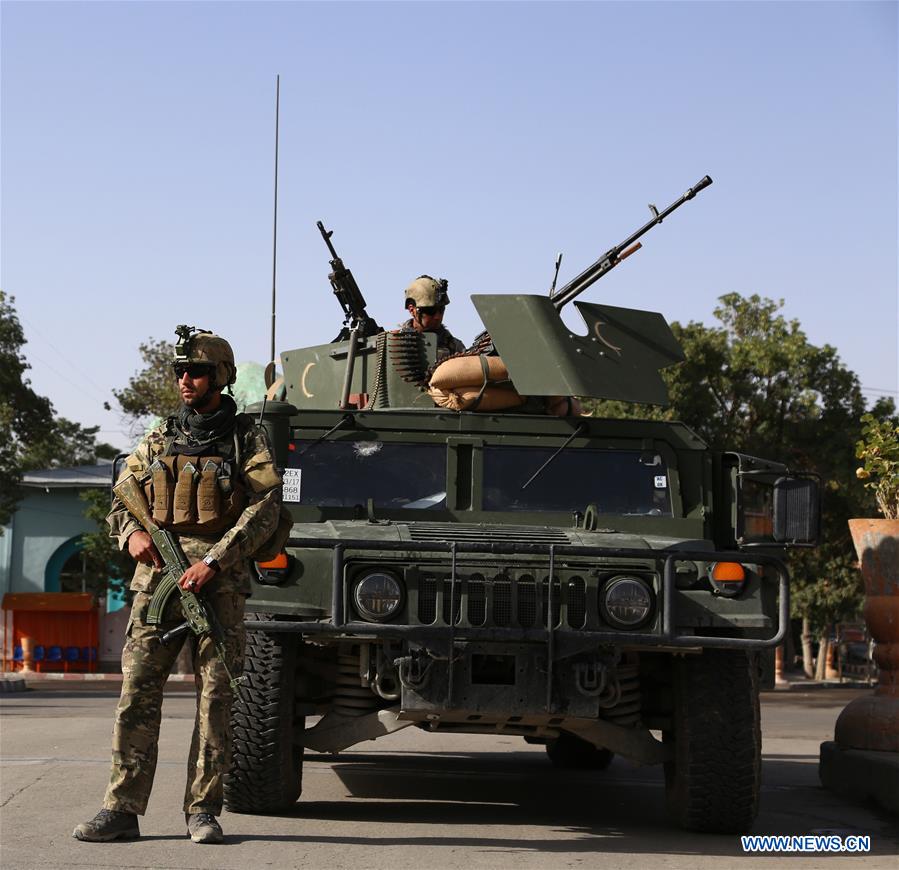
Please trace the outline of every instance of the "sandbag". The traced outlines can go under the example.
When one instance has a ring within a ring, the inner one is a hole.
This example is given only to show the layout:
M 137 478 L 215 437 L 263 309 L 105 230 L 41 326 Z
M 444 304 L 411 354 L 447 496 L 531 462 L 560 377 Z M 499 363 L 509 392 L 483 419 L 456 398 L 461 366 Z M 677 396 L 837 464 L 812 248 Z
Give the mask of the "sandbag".
M 476 386 L 479 390 L 485 381 L 484 364 L 486 362 L 486 381 L 491 382 L 505 381 L 509 379 L 508 371 L 499 356 L 464 356 L 451 358 L 437 366 L 430 380 L 430 386 L 446 391 L 459 389 L 468 386 Z
M 443 390 L 431 386 L 427 392 L 438 406 L 457 411 L 472 410 L 481 412 L 496 411 L 517 407 L 523 404 L 525 399 L 511 387 L 493 386 L 488 386 L 483 390 L 479 387 L 466 387 L 456 390 Z
M 583 414 L 583 407 L 580 401 L 576 397 L 562 396 L 552 396 L 545 399 L 546 409 L 547 414 L 561 417 L 570 416 L 579 416 Z

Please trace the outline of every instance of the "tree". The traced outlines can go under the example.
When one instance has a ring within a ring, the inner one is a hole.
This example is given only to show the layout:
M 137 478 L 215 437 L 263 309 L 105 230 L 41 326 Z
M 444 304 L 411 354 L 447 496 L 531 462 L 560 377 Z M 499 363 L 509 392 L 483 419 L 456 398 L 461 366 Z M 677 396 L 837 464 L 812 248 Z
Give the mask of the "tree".
M 853 456 L 866 406 L 856 375 L 845 367 L 833 346 L 812 346 L 796 320 L 786 320 L 780 312 L 784 301 L 730 294 L 721 297 L 714 313 L 721 326 L 672 323 L 672 330 L 684 349 L 686 361 L 663 371 L 672 405 L 666 409 L 613 402 L 590 402 L 596 415 L 681 420 L 700 434 L 713 450 L 733 450 L 783 462 L 793 469 L 810 471 L 820 475 L 822 486 L 822 531 L 820 547 L 791 555 L 793 612 L 822 637 L 824 650 L 831 623 L 853 616 L 860 608 L 863 592 L 846 521 L 853 516 L 870 514 L 871 497 L 856 477 Z M 871 411 L 880 420 L 894 412 L 891 401 L 880 401 Z
M 95 441 L 100 426 L 83 427 L 78 423 L 62 417 L 54 417 L 52 424 L 41 438 L 28 445 L 23 453 L 22 466 L 25 470 L 41 468 L 74 466 L 93 464 L 99 459 L 113 459 L 119 452 L 115 447 L 104 442 Z
M 85 516 L 96 523 L 96 531 L 82 535 L 83 551 L 85 555 L 85 574 L 87 590 L 97 595 L 105 595 L 111 592 L 127 590 L 127 580 L 134 571 L 134 561 L 125 553 L 119 550 L 117 542 L 109 537 L 109 528 L 105 520 L 110 508 L 110 495 L 108 490 L 89 489 L 82 492 L 80 497 L 86 504 L 84 512 Z
M 25 376 L 29 366 L 20 350 L 26 341 L 14 307 L 15 299 L 0 291 L 0 527 L 8 523 L 20 498 L 19 485 L 25 465 L 25 455 L 32 445 L 40 442 L 53 427 L 53 409 L 49 400 L 36 394 Z
M 176 412 L 181 402 L 176 381 L 172 372 L 172 363 L 174 347 L 170 341 L 150 339 L 138 347 L 144 367 L 129 379 L 128 385 L 122 390 L 113 392 L 124 413 L 130 417 L 137 424 L 146 424 L 149 418 L 163 418 Z

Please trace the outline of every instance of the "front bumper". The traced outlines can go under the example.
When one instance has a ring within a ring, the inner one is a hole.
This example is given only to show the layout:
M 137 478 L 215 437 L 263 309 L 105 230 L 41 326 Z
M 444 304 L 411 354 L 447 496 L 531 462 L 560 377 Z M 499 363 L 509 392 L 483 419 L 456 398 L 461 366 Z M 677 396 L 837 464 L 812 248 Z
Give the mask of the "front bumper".
M 533 643 L 546 645 L 549 662 L 604 645 L 657 649 L 687 649 L 720 648 L 755 650 L 779 646 L 789 627 L 789 574 L 782 560 L 764 554 L 701 550 L 664 550 L 596 547 L 537 543 L 425 542 L 355 540 L 311 537 L 290 540 L 291 547 L 332 550 L 331 621 L 293 621 L 286 617 L 275 621 L 247 619 L 247 630 L 299 634 L 319 638 L 405 641 L 430 647 L 446 645 L 451 662 L 456 642 L 509 643 Z M 651 563 L 661 579 L 657 606 L 660 612 L 652 630 L 574 629 L 558 623 L 552 599 L 555 582 L 545 583 L 547 621 L 540 627 L 461 626 L 454 618 L 441 625 L 374 623 L 351 618 L 347 604 L 346 567 L 349 554 L 354 561 L 373 553 L 388 553 L 414 561 L 417 555 L 449 554 L 449 613 L 455 613 L 455 597 L 461 585 L 457 567 L 459 556 L 470 554 L 507 556 L 544 557 L 547 576 L 555 578 L 558 560 L 578 557 Z M 762 572 L 762 584 L 777 584 L 777 622 L 773 635 L 763 638 L 724 636 L 721 631 L 702 634 L 700 628 L 678 629 L 676 563 L 726 561 L 771 569 L 777 580 Z

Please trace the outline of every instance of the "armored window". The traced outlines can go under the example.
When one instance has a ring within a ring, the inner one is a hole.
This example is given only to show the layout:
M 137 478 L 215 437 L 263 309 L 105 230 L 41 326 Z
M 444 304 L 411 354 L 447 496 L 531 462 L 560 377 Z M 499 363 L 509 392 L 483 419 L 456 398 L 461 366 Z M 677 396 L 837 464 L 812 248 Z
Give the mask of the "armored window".
M 327 507 L 364 507 L 371 497 L 375 506 L 387 509 L 438 509 L 446 507 L 446 447 L 442 444 L 403 444 L 369 440 L 339 441 L 323 441 L 301 452 L 309 442 L 296 440 L 290 449 L 285 480 L 285 500 L 304 505 Z
M 497 511 L 543 511 L 564 512 L 583 511 L 588 504 L 595 504 L 601 514 L 625 516 L 632 515 L 672 516 L 672 505 L 667 467 L 661 456 L 647 452 L 574 448 L 559 453 L 545 469 L 523 489 L 524 484 L 555 453 L 555 448 L 487 446 L 484 450 L 483 509 Z

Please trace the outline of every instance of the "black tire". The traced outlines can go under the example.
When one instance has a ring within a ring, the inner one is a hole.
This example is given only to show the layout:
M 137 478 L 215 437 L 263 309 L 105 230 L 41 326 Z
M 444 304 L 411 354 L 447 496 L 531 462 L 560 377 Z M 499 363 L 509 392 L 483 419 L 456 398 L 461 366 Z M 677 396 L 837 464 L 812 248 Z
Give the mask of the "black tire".
M 278 812 L 291 807 L 301 795 L 302 781 L 303 747 L 295 742 L 295 731 L 303 724 L 295 720 L 295 672 L 299 642 L 295 635 L 257 632 L 248 632 L 244 669 L 245 678 L 236 691 L 231 713 L 232 745 L 231 767 L 224 784 L 225 807 L 232 812 L 261 814 Z M 254 618 L 267 618 L 262 613 Z
M 664 733 L 665 742 L 673 745 L 674 759 L 665 764 L 666 797 L 669 815 L 683 828 L 695 831 L 732 834 L 744 833 L 750 830 L 758 812 L 761 763 L 761 737 L 757 671 L 755 655 L 733 650 L 707 650 L 700 655 L 687 657 L 674 663 L 674 693 L 673 732 Z
M 563 769 L 598 770 L 605 770 L 611 762 L 614 755 L 609 749 L 599 748 L 577 736 L 563 732 L 558 739 L 552 741 L 546 745 L 546 753 L 555 767 Z

